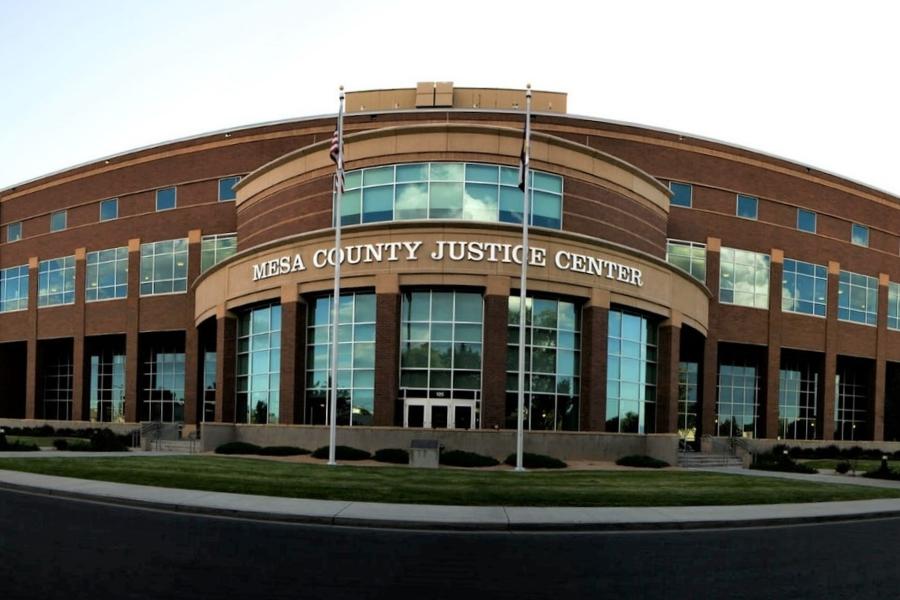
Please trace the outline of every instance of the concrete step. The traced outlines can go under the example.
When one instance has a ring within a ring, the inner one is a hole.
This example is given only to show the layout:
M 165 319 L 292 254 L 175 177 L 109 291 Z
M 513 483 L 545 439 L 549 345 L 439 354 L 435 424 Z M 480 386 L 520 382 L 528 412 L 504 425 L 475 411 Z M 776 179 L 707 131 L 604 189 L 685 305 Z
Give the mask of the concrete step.
M 171 452 L 183 452 L 185 453 L 198 452 L 200 447 L 199 441 L 183 440 L 160 440 L 158 441 L 152 441 L 148 450 L 152 451 Z
M 743 467 L 742 461 L 739 457 L 719 454 L 691 453 L 681 453 L 678 457 L 678 466 L 685 468 L 727 467 Z

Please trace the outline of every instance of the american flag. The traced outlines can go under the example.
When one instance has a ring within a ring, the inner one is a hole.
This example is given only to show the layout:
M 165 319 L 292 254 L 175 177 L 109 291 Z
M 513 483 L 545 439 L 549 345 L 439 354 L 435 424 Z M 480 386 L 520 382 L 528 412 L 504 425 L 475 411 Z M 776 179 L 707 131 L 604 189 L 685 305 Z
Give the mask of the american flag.
M 344 177 L 341 150 L 341 143 L 339 130 L 335 130 L 330 149 L 330 158 L 336 164 L 337 168 L 335 179 L 335 184 L 340 191 L 344 192 Z
M 525 192 L 526 188 L 526 173 L 528 170 L 530 158 L 530 115 L 526 113 L 526 121 L 520 158 L 519 177 L 518 188 Z

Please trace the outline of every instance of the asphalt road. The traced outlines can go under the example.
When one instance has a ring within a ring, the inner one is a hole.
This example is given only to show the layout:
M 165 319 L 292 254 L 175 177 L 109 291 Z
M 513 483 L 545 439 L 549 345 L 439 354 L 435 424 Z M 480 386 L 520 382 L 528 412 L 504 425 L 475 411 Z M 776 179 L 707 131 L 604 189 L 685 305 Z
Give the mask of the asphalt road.
M 105 598 L 292 598 L 426 598 L 602 598 L 614 593 L 628 600 L 639 598 L 787 598 L 791 599 L 892 598 L 900 597 L 900 574 L 896 556 L 900 547 L 900 519 L 783 527 L 721 530 L 626 533 L 458 533 L 382 530 L 275 524 L 136 509 L 0 490 L 0 598 L 50 599 Z

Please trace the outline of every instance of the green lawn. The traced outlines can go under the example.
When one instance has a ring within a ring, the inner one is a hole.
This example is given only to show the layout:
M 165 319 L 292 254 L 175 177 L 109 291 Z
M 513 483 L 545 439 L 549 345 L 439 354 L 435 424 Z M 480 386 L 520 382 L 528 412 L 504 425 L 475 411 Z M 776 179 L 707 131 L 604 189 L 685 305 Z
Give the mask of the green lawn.
M 836 465 L 841 462 L 849 462 L 858 471 L 864 471 L 877 470 L 881 464 L 881 460 L 871 459 L 863 459 L 846 461 L 845 459 L 814 459 L 801 462 L 817 469 L 835 469 Z M 891 468 L 896 470 L 900 469 L 900 461 L 893 461 L 889 460 L 887 465 Z
M 456 469 L 422 470 L 405 468 L 310 465 L 241 458 L 207 456 L 179 457 L 32 458 L 0 458 L 0 468 L 89 479 L 170 487 L 276 496 L 361 501 L 469 505 L 572 506 L 649 506 L 726 505 L 847 500 L 900 497 L 900 490 L 685 471 L 584 471 L 544 472 L 480 471 Z
M 67 440 L 70 444 L 74 442 L 82 442 L 89 443 L 89 438 L 67 437 L 60 437 L 16 436 L 8 436 L 7 439 L 10 444 L 17 442 L 17 441 L 24 444 L 34 444 L 40 447 L 53 447 L 54 440 L 63 439 Z

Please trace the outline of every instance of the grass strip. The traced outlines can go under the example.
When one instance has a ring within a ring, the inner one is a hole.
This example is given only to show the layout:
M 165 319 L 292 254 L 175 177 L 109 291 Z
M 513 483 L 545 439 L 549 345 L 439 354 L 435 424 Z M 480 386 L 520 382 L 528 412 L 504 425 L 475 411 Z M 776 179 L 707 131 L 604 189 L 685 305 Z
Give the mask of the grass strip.
M 184 456 L 180 457 L 0 458 L 0 469 L 13 470 L 86 479 L 166 487 L 287 497 L 357 501 L 465 505 L 548 506 L 661 506 L 728 505 L 836 501 L 900 497 L 900 490 L 685 471 L 640 472 L 636 471 L 583 471 L 549 472 L 476 471 L 452 469 L 422 470 L 406 468 L 310 465 L 242 458 L 209 456 Z

